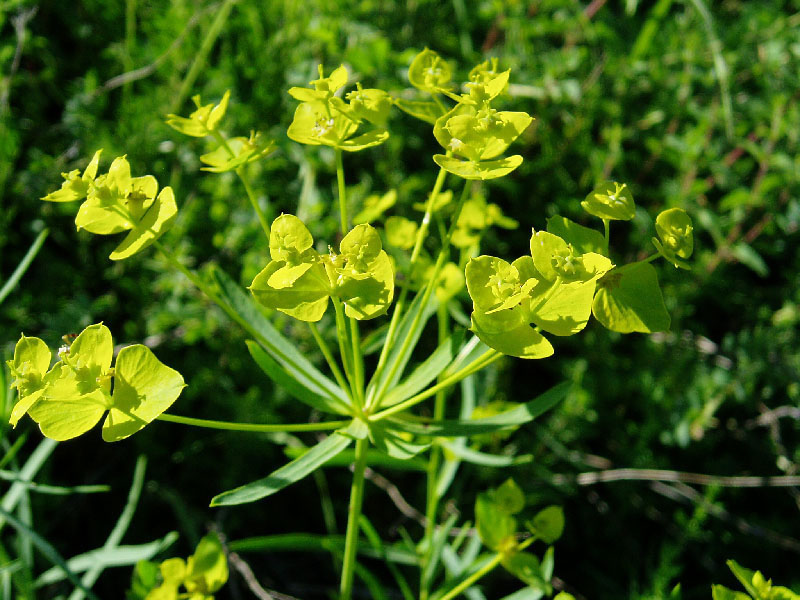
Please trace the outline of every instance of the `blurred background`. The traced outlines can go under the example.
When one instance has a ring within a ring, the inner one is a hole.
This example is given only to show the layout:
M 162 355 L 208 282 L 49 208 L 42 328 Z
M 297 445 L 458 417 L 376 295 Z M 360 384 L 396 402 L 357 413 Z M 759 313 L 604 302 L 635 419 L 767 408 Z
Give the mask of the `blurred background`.
M 472 520 L 475 494 L 513 475 L 533 505 L 562 504 L 568 517 L 564 536 L 556 545 L 556 584 L 581 598 L 663 598 L 679 584 L 684 598 L 709 598 L 711 582 L 736 587 L 724 561 L 731 558 L 788 586 L 800 586 L 800 489 L 687 484 L 647 479 L 601 482 L 576 474 L 623 468 L 671 470 L 711 475 L 791 476 L 799 471 L 800 322 L 800 3 L 796 0 L 405 0 L 82 1 L 74 3 L 0 0 L 0 284 L 7 279 L 45 227 L 50 233 L 19 285 L 0 303 L 0 355 L 9 360 L 21 331 L 58 348 L 61 336 L 103 320 L 119 344 L 146 343 L 190 384 L 171 411 L 183 415 L 253 422 L 303 422 L 309 412 L 268 380 L 248 356 L 243 333 L 152 250 L 117 264 L 106 258 L 119 240 L 74 231 L 76 205 L 39 202 L 61 184 L 60 173 L 83 167 L 103 147 L 101 169 L 125 153 L 136 176 L 147 173 L 175 189 L 181 213 L 163 240 L 187 264 L 201 271 L 215 264 L 245 286 L 268 261 L 268 246 L 238 178 L 199 171 L 206 141 L 182 136 L 164 124 L 165 114 L 192 112 L 191 95 L 216 103 L 228 88 L 232 94 L 224 129 L 231 136 L 258 130 L 276 141 L 277 153 L 248 167 L 248 175 L 270 218 L 289 211 L 308 221 L 316 240 L 336 241 L 334 153 L 297 144 L 285 137 L 296 103 L 285 90 L 317 78 L 317 65 L 347 65 L 352 80 L 399 95 L 408 94 L 407 68 L 416 53 L 429 46 L 451 62 L 457 81 L 490 56 L 513 72 L 503 109 L 528 111 L 537 119 L 512 149 L 526 160 L 512 176 L 481 186 L 480 193 L 520 224 L 516 230 L 479 229 L 481 252 L 512 258 L 526 253 L 530 231 L 556 212 L 593 227 L 578 204 L 595 183 L 606 178 L 629 183 L 638 207 L 634 221 L 612 225 L 612 252 L 621 264 L 651 253 L 654 217 L 664 208 L 683 207 L 695 221 L 695 252 L 689 272 L 656 262 L 672 325 L 668 334 L 620 336 L 592 322 L 582 335 L 555 341 L 556 356 L 536 363 L 503 358 L 479 383 L 479 401 L 525 401 L 561 380 L 574 382 L 569 398 L 550 414 L 489 447 L 496 452 L 533 454 L 532 463 L 501 470 L 464 465 L 448 495 L 452 509 Z M 293 532 L 325 533 L 324 506 L 327 497 L 343 533 L 350 473 L 333 466 L 260 503 L 220 510 L 207 508 L 212 495 L 265 475 L 286 460 L 286 440 L 155 423 L 127 441 L 105 445 L 96 431 L 57 447 L 35 480 L 52 485 L 109 484 L 107 494 L 30 495 L 30 519 L 35 529 L 67 558 L 102 545 L 124 503 L 138 454 L 148 456 L 145 488 L 124 543 L 141 544 L 177 530 L 180 537 L 167 555 L 187 556 L 210 527 L 230 539 Z M 369 196 L 397 189 L 398 201 L 389 214 L 420 219 L 412 204 L 425 200 L 437 172 L 430 155 L 441 151 L 428 125 L 396 110 L 389 123 L 389 142 L 344 158 L 353 211 Z M 283 551 L 242 554 L 264 586 L 301 598 L 326 598 L 338 587 L 333 562 L 322 553 Z M 421 534 L 421 525 L 399 511 L 382 489 L 368 484 L 365 511 L 388 541 Z M 12 431 L 5 417 L 0 431 L 4 451 L 19 444 L 8 470 L 31 455 L 42 437 L 29 418 Z M 419 471 L 378 469 L 418 509 L 424 508 L 425 480 Z M 130 582 L 130 569 L 107 569 L 95 588 L 100 598 L 120 598 Z M 320 360 L 307 328 L 279 316 L 276 323 L 316 360 Z M 499 570 L 486 581 L 487 598 L 501 597 L 519 586 Z M 235 575 L 218 598 L 254 597 Z M 2 530 L 3 563 L 15 556 L 13 531 Z M 58 584 L 38 589 L 40 598 L 56 598 L 71 588 Z M 469 299 L 463 291 L 451 310 L 469 312 Z M 15 399 L 10 394 L 1 408 L 7 416 Z M 51 565 L 37 556 L 37 574 Z M 377 562 L 375 576 L 391 581 Z

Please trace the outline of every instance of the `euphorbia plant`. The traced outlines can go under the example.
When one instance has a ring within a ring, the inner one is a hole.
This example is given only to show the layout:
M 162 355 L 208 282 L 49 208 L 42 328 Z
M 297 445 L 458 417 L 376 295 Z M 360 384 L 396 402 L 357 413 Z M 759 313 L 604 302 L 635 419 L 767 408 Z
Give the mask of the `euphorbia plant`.
M 408 78 L 424 97 L 413 100 L 394 98 L 385 91 L 360 87 L 341 96 L 350 76 L 344 65 L 289 93 L 300 102 L 288 131 L 289 138 L 310 146 L 331 146 L 335 154 L 341 242 L 316 243 L 308 226 L 292 214 L 282 214 L 269 224 L 252 191 L 243 166 L 266 155 L 273 146 L 258 135 L 228 137 L 222 128 L 229 94 L 217 104 L 201 105 L 189 117 L 169 116 L 167 124 L 191 136 L 208 138 L 216 147 L 201 157 L 211 171 L 236 171 L 266 232 L 263 267 L 245 292 L 217 269 L 212 283 L 183 266 L 160 241 L 178 210 L 170 187 L 160 191 L 151 175 L 133 178 L 124 156 L 114 159 L 107 175 L 98 176 L 99 152 L 84 172 L 67 173 L 65 185 L 44 200 L 84 200 L 75 224 L 99 235 L 131 231 L 111 258 L 124 259 L 152 245 L 249 334 L 248 350 L 267 376 L 309 407 L 333 418 L 312 423 L 286 424 L 225 423 L 163 413 L 181 392 L 182 378 L 138 346 L 122 349 L 111 372 L 110 335 L 102 324 L 86 329 L 51 370 L 49 352 L 42 342 L 22 336 L 13 363 L 21 400 L 11 416 L 16 422 L 26 411 L 46 433 L 63 440 L 90 428 L 109 410 L 103 438 L 117 440 L 155 419 L 241 431 L 331 431 L 320 442 L 268 476 L 214 496 L 211 506 L 235 505 L 261 500 L 306 476 L 354 445 L 354 464 L 340 582 L 340 598 L 351 599 L 362 528 L 373 546 L 383 547 L 362 511 L 366 467 L 373 453 L 402 461 L 423 455 L 428 487 L 424 533 L 408 559 L 419 568 L 418 597 L 450 600 L 501 564 L 528 586 L 547 594 L 553 567 L 552 549 L 541 559 L 522 551 L 537 538 L 550 545 L 561 533 L 563 514 L 554 506 L 537 514 L 528 525 L 528 538 L 520 542 L 514 517 L 525 505 L 524 493 L 512 480 L 477 501 L 477 538 L 449 537 L 456 523 L 452 517 L 441 523 L 439 505 L 462 461 L 498 466 L 513 464 L 513 458 L 480 450 L 481 440 L 491 434 L 505 434 L 542 414 L 563 399 L 569 386 L 561 384 L 524 403 L 476 407 L 467 393 L 463 395 L 458 419 L 445 419 L 450 390 L 504 355 L 537 360 L 553 355 L 555 338 L 580 333 L 593 315 L 607 328 L 621 332 L 666 330 L 670 323 L 651 261 L 660 255 L 680 267 L 693 251 L 691 221 L 680 209 L 667 210 L 656 219 L 656 255 L 627 265 L 617 265 L 609 249 L 611 220 L 631 220 L 636 208 L 627 184 L 601 182 L 581 204 L 590 215 L 603 219 L 603 232 L 558 216 L 521 223 L 531 229 L 529 253 L 513 260 L 478 254 L 481 234 L 491 225 L 518 226 L 497 206 L 486 202 L 486 181 L 510 175 L 523 161 L 522 155 L 503 156 L 533 120 L 527 113 L 499 110 L 510 76 L 487 62 L 470 71 L 470 81 L 458 88 L 451 83 L 453 69 L 433 51 L 425 50 L 412 63 Z M 387 217 L 383 228 L 377 224 L 399 199 L 394 191 L 372 197 L 351 224 L 342 153 L 368 150 L 389 138 L 386 123 L 392 104 L 433 125 L 433 135 L 445 151 L 432 157 L 439 168 L 432 191 L 420 207 L 424 214 L 419 224 L 397 214 Z M 318 368 L 265 316 L 275 310 L 307 324 L 325 359 L 326 369 Z M 448 303 L 456 302 L 464 283 L 473 306 L 468 330 L 450 322 Z M 436 314 L 438 346 L 427 356 L 419 355 L 418 344 L 432 315 Z M 316 325 L 333 305 L 337 353 Z M 71 405 L 88 413 L 79 427 L 60 423 Z M 376 360 L 365 354 L 362 332 L 382 340 Z M 399 570 L 391 569 L 401 590 L 413 589 Z M 456 194 L 443 190 L 449 174 Z M 434 406 L 420 413 L 419 406 L 432 398 Z M 430 236 L 431 222 L 438 224 L 440 236 Z M 151 381 L 142 375 L 145 371 L 162 374 Z M 481 542 L 491 551 L 480 555 Z

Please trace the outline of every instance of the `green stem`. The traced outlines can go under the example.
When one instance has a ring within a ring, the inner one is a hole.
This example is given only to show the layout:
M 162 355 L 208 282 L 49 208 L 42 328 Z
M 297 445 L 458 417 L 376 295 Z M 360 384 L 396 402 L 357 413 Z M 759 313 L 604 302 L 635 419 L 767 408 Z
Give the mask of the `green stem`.
M 485 565 L 439 599 L 440 600 L 451 600 L 469 588 L 499 565 L 502 562 L 503 554 L 499 553 Z
M 489 562 L 438 600 L 451 600 L 469 588 L 499 565 L 502 561 L 505 555 L 502 553 L 498 553 Z M 525 540 L 516 547 L 515 552 L 521 552 L 539 538 L 532 536 Z
M 337 298 L 331 297 L 335 311 L 337 330 L 337 335 L 340 352 L 351 395 L 357 404 L 359 403 L 361 398 L 356 383 L 355 371 L 353 362 L 352 345 L 349 341 L 350 336 L 341 301 Z
M 262 228 L 268 240 L 270 237 L 270 228 L 265 214 L 261 208 L 249 182 L 249 180 L 245 172 L 245 166 L 243 165 L 235 170 L 243 185 L 253 208 L 256 213 Z
M 604 231 L 605 246 L 606 256 L 609 252 L 610 234 L 610 219 L 603 219 Z
M 195 83 L 197 78 L 204 67 L 208 56 L 213 46 L 221 32 L 230 13 L 233 6 L 238 0 L 225 0 L 208 30 L 199 50 L 189 70 L 184 79 L 180 89 L 173 103 L 170 113 L 177 113 L 188 96 Z
M 347 234 L 348 230 L 347 202 L 342 155 L 342 150 L 336 147 L 335 152 L 335 157 L 337 177 L 339 206 L 340 210 L 340 217 L 341 231 L 343 236 Z
M 425 212 L 417 233 L 410 260 L 409 272 L 412 273 L 428 231 L 435 202 L 446 178 L 447 173 L 446 169 L 441 168 L 425 207 Z M 409 291 L 409 287 L 404 287 L 395 305 L 384 345 L 380 354 L 377 369 L 381 370 L 388 356 L 388 351 L 391 347 L 391 343 L 403 312 Z M 449 156 L 453 153 L 449 151 L 445 154 Z
M 353 579 L 356 566 L 356 552 L 358 544 L 359 523 L 363 500 L 368 442 L 365 438 L 356 441 L 354 472 L 349 505 L 343 565 L 340 584 L 340 600 L 350 600 L 352 595 Z
M 321 335 L 315 323 L 309 322 L 308 324 L 313 336 L 321 351 L 331 371 L 340 387 L 349 394 L 349 386 L 341 372 L 335 359 L 329 347 Z
M 421 571 L 425 572 L 425 566 L 430 562 L 433 546 L 433 537 L 436 526 L 436 516 L 439 502 L 439 498 L 436 492 L 438 474 L 441 462 L 441 446 L 434 444 L 431 448 L 427 471 L 427 492 L 425 533 L 424 538 L 427 543 L 427 551 L 424 558 L 424 563 Z M 442 344 L 449 334 L 449 321 L 446 302 L 437 307 L 438 338 L 439 344 Z M 436 393 L 434 406 L 433 419 L 437 421 L 444 419 L 446 395 L 443 388 Z M 429 593 L 427 580 L 421 580 L 420 589 L 420 600 L 427 600 Z
M 291 424 L 253 424 L 201 419 L 163 413 L 156 418 L 162 421 L 212 429 L 247 432 L 301 432 L 334 430 L 347 425 L 350 421 L 346 420 L 315 423 Z
M 430 388 L 402 402 L 370 416 L 369 421 L 374 422 L 379 421 L 397 413 L 412 407 L 420 402 L 457 383 L 463 379 L 489 365 L 493 362 L 501 357 L 501 353 L 493 349 L 489 349 L 477 360 L 436 384 Z
M 364 401 L 364 366 L 360 343 L 360 336 L 358 322 L 355 318 L 350 317 L 350 335 L 354 369 L 355 385 L 359 395 L 360 403 L 363 407 Z
M 249 200 L 253 208 L 256 213 L 262 228 L 268 240 L 270 237 L 270 229 L 265 215 L 261 208 L 249 182 L 248 178 L 245 171 L 245 165 L 240 165 L 235 172 L 243 184 Z M 230 146 L 228 142 L 219 131 L 214 130 L 211 134 L 226 151 L 231 158 L 236 158 L 236 154 Z
M 422 305 L 425 306 L 434 290 L 443 267 L 449 257 L 450 243 L 460 216 L 461 211 L 471 189 L 471 181 L 467 179 L 453 214 L 451 223 L 437 258 L 433 273 L 428 281 L 423 293 Z M 386 387 L 393 377 L 400 364 L 396 362 L 391 367 L 388 377 L 384 378 L 382 387 L 376 390 L 372 401 L 378 407 Z M 399 354 L 404 354 L 411 343 L 411 338 L 405 338 Z M 424 312 L 420 310 L 410 328 L 415 329 Z M 384 348 L 392 343 L 388 336 L 384 344 Z

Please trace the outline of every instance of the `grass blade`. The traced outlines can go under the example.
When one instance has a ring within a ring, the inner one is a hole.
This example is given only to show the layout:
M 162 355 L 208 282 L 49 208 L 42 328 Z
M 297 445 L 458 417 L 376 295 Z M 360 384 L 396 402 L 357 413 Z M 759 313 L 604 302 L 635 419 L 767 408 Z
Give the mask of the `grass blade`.
M 75 573 L 81 573 L 99 564 L 105 568 L 109 567 L 133 565 L 141 560 L 149 560 L 173 544 L 179 537 L 178 532 L 170 532 L 163 538 L 145 544 L 117 546 L 111 549 L 100 548 L 72 557 L 66 561 L 68 567 Z M 40 575 L 35 582 L 35 588 L 53 584 L 65 579 L 64 571 L 57 567 L 53 567 Z
M 0 304 L 16 286 L 40 250 L 49 233 L 49 229 L 44 229 L 39 234 L 30 247 L 10 277 L 0 289 Z
M 144 455 L 140 455 L 137 460 L 131 485 L 125 506 L 103 547 L 103 553 L 109 552 L 117 547 L 128 528 L 135 512 L 143 486 L 147 460 Z M 82 579 L 83 586 L 88 589 L 93 586 L 105 567 L 104 563 L 98 562 L 88 569 Z M 79 587 L 69 596 L 69 600 L 84 600 L 84 589 Z
M 4 495 L 0 504 L 3 513 L 0 513 L 0 530 L 5 523 L 5 519 L 3 515 L 13 511 L 27 489 L 26 483 L 31 481 L 41 467 L 56 447 L 57 442 L 47 438 L 42 440 L 23 466 L 19 473 L 19 481 L 15 482 Z
M 63 571 L 65 575 L 77 588 L 82 590 L 86 596 L 92 600 L 100 600 L 91 590 L 87 589 L 79 578 L 68 566 L 65 560 L 54 547 L 37 533 L 19 520 L 12 514 L 8 512 L 3 508 L 0 508 L 0 517 L 6 522 L 16 529 L 19 535 L 28 538 L 39 551 L 44 556 Z

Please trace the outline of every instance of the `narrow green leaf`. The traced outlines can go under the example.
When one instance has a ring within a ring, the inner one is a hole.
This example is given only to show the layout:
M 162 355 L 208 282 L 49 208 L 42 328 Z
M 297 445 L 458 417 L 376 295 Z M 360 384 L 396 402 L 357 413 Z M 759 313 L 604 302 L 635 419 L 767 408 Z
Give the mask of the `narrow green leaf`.
M 40 250 L 49 233 L 49 229 L 44 229 L 38 235 L 22 259 L 18 264 L 14 271 L 0 289 L 0 304 L 16 286 Z
M 367 387 L 367 397 L 371 398 L 373 394 L 380 390 L 392 389 L 399 381 L 424 328 L 427 321 L 434 313 L 436 309 L 437 301 L 434 294 L 431 295 L 426 305 L 422 302 L 424 294 L 420 291 L 411 304 L 407 312 L 401 320 L 394 337 L 394 342 L 387 357 L 384 368 L 376 373 L 377 380 L 374 376 Z
M 296 378 L 300 373 L 308 382 L 313 384 L 312 390 L 335 401 L 345 402 L 346 395 L 340 387 L 327 377 L 299 352 L 296 345 L 278 332 L 258 307 L 252 297 L 244 291 L 220 269 L 215 269 L 213 273 L 220 290 L 222 298 L 226 301 L 233 312 L 239 315 L 242 320 L 248 324 L 248 332 L 255 336 L 258 343 L 262 345 L 283 368 L 291 370 Z
M 298 370 L 284 368 L 259 345 L 251 340 L 246 340 L 247 347 L 252 357 L 262 370 L 274 381 L 297 399 L 314 409 L 326 412 L 346 415 L 351 413 L 349 407 L 337 399 L 332 399 L 325 395 L 307 375 Z
M 5 511 L 10 512 L 16 509 L 18 503 L 26 491 L 26 482 L 31 482 L 36 474 L 57 446 L 57 442 L 50 439 L 43 439 L 25 463 L 20 471 L 18 475 L 19 481 L 13 483 L 3 496 L 0 502 L 0 507 Z M 6 522 L 0 514 L 0 530 Z
M 528 463 L 533 460 L 532 455 L 512 456 L 500 455 L 482 452 L 468 447 L 452 443 L 444 442 L 438 442 L 442 447 L 465 462 L 491 467 L 505 467 Z
M 149 560 L 172 545 L 179 538 L 179 534 L 174 531 L 169 533 L 163 538 L 147 543 L 135 545 L 127 545 L 117 546 L 111 549 L 100 548 L 72 557 L 66 561 L 69 568 L 76 573 L 84 572 L 96 565 L 102 565 L 103 568 L 121 566 L 133 565 L 142 560 Z M 53 567 L 41 574 L 36 580 L 34 584 L 36 588 L 60 582 L 67 577 L 59 567 Z
M 137 460 L 131 485 L 125 506 L 102 548 L 103 552 L 111 552 L 117 547 L 128 528 L 133 517 L 143 487 L 147 461 L 145 455 L 140 455 Z M 87 588 L 91 588 L 97 580 L 106 566 L 101 561 L 87 569 L 82 579 L 83 585 Z M 70 596 L 68 600 L 82 600 L 84 596 L 82 588 L 76 588 Z
M 367 466 L 391 469 L 401 471 L 407 471 L 426 472 L 428 467 L 428 462 L 419 458 L 402 459 L 394 458 L 380 451 L 373 449 L 367 449 Z M 355 453 L 353 449 L 346 449 L 325 463 L 325 468 L 340 467 L 347 467 L 355 462 Z M 284 452 L 288 458 L 294 459 L 309 451 L 305 448 L 299 447 L 285 447 Z
M 267 536 L 246 538 L 239 540 L 229 541 L 228 546 L 229 550 L 233 552 L 310 551 L 329 552 L 333 550 L 344 550 L 344 535 L 333 536 L 314 534 L 292 533 Z M 395 546 L 384 546 L 384 555 L 378 555 L 366 544 L 359 544 L 358 551 L 360 555 L 378 558 L 383 558 L 394 563 L 412 566 L 417 566 L 420 562 L 415 552 Z
M 92 600 L 100 600 L 91 590 L 86 588 L 76 574 L 70 569 L 65 560 L 55 548 L 35 531 L 19 520 L 12 514 L 0 507 L 0 518 L 7 522 L 17 531 L 20 536 L 31 540 L 44 557 L 54 564 L 58 566 L 65 575 L 75 586 L 83 591 L 86 596 Z
M 571 382 L 562 382 L 530 401 L 505 412 L 485 418 L 469 420 L 448 420 L 420 423 L 399 419 L 393 420 L 393 426 L 398 429 L 420 435 L 447 437 L 471 436 L 476 434 L 489 433 L 530 422 L 555 406 L 565 398 L 571 386 Z
M 303 478 L 327 462 L 349 446 L 353 439 L 336 431 L 298 458 L 281 467 L 268 476 L 250 483 L 217 495 L 211 501 L 210 506 L 225 506 L 249 503 L 271 495 Z
M 465 331 L 459 330 L 442 343 L 426 360 L 416 367 L 412 373 L 402 382 L 397 386 L 392 388 L 381 403 L 379 407 L 384 408 L 398 403 L 411 397 L 423 389 L 439 375 L 453 360 L 461 347 Z

